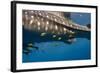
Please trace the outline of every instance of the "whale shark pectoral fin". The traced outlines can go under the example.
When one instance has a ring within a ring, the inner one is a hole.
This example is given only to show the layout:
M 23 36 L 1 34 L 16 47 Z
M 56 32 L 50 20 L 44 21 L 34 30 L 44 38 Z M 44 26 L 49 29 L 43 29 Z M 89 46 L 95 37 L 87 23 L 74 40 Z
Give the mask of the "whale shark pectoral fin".
M 69 37 L 68 41 L 75 42 L 76 41 L 75 34 L 74 34 L 70 37 Z

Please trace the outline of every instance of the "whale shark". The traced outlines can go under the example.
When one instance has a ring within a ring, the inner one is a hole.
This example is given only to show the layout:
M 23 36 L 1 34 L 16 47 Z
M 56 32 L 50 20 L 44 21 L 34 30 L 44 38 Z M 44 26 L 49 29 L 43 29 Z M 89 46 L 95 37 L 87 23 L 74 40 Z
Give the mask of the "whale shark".
M 23 10 L 22 15 L 23 36 L 24 36 L 23 38 L 23 40 L 25 36 L 29 36 L 31 38 L 27 38 L 25 41 L 26 43 L 25 42 L 23 46 L 25 46 L 25 44 L 29 43 L 30 41 L 39 43 L 41 42 L 62 41 L 62 42 L 70 44 L 78 40 L 75 39 L 78 38 L 85 38 L 89 40 L 90 40 L 90 36 L 91 32 L 90 24 L 87 24 L 87 26 L 81 25 L 74 22 L 70 19 L 67 17 L 65 17 L 63 12 L 53 11 L 49 11 L 33 10 Z M 27 47 L 33 47 L 37 49 L 38 49 L 38 47 L 30 46 L 30 45 Z

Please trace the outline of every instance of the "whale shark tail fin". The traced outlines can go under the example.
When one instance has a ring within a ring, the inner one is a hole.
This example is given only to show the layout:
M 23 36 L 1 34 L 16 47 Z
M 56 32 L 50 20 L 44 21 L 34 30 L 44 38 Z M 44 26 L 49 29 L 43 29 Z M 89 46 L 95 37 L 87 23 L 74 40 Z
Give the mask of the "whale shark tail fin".
M 91 28 L 91 24 L 89 24 L 85 25 L 89 28 Z

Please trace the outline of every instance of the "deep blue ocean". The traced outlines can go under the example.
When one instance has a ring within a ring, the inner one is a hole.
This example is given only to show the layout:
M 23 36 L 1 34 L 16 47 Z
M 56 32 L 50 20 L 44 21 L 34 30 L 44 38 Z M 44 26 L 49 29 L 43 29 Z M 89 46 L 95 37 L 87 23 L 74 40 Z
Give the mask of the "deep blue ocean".
M 40 43 L 36 42 L 32 42 L 36 47 L 37 45 L 39 49 L 38 50 L 36 49 L 30 48 L 31 50 L 32 51 L 28 54 L 23 53 L 22 55 L 22 59 L 23 63 L 32 62 L 41 62 L 56 61 L 63 61 L 67 60 L 65 61 L 71 60 L 69 61 L 78 60 L 84 60 L 91 59 L 91 40 L 89 40 L 85 38 L 76 38 L 76 41 L 71 44 L 68 44 L 61 41 L 44 42 L 38 42 Z M 81 25 L 86 25 L 91 23 L 91 14 L 89 13 L 77 13 L 73 12 L 72 14 L 71 12 L 71 17 L 72 21 Z M 24 29 L 23 32 L 24 30 L 23 38 L 24 36 L 23 43 L 26 43 L 30 37 L 26 34 L 25 33 Z M 33 36 L 35 39 L 39 39 L 37 37 Z M 25 48 L 24 46 L 23 49 Z

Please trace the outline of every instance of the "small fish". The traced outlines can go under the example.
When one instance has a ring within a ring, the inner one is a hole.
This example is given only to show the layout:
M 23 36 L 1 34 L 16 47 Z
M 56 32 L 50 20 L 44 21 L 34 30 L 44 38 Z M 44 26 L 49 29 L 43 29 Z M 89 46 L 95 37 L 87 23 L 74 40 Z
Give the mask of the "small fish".
M 58 40 L 61 40 L 63 38 L 59 37 Z
M 47 34 L 45 33 L 41 33 L 41 36 L 45 36 Z
M 28 43 L 26 46 L 24 43 L 23 47 L 24 45 L 23 49 L 23 53 L 28 54 L 30 54 L 31 53 L 33 49 L 39 50 L 39 48 L 31 43 Z
M 53 35 L 53 38 L 57 37 L 55 36 L 57 35 Z

